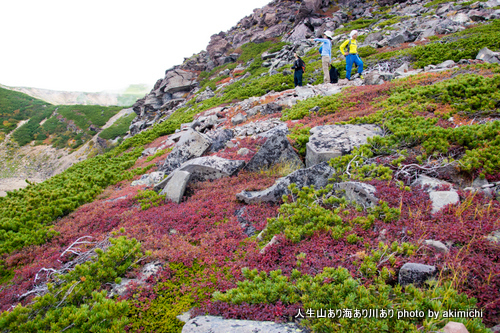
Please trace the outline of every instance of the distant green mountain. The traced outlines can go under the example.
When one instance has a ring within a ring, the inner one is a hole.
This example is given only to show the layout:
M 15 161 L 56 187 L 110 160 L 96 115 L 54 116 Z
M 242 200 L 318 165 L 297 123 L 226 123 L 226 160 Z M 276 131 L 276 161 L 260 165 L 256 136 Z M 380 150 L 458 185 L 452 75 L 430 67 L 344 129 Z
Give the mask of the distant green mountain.
M 8 134 L 12 132 L 12 139 L 22 146 L 34 141 L 38 144 L 49 144 L 57 148 L 71 148 L 76 149 L 89 140 L 107 123 L 109 119 L 118 113 L 124 107 L 118 106 L 76 105 L 52 105 L 48 103 L 34 98 L 22 93 L 0 88 L 0 140 L 3 141 Z M 120 119 L 119 128 L 112 126 L 107 131 L 119 136 L 125 134 L 133 118 L 129 116 L 124 119 Z M 26 122 L 16 129 L 21 121 Z
M 46 116 L 51 114 L 53 111 L 53 107 L 49 104 L 43 101 L 31 97 L 21 93 L 0 88 L 0 141 L 2 141 L 6 135 L 15 129 L 20 121 L 26 120 L 36 115 L 42 115 Z

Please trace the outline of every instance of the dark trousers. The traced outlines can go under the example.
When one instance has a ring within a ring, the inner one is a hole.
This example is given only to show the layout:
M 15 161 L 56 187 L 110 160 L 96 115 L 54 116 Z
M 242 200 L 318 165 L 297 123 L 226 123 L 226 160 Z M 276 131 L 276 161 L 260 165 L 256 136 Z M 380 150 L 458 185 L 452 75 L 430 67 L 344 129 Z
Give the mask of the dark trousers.
M 302 70 L 296 70 L 294 74 L 294 83 L 295 87 L 300 86 L 302 86 L 302 82 L 303 72 Z

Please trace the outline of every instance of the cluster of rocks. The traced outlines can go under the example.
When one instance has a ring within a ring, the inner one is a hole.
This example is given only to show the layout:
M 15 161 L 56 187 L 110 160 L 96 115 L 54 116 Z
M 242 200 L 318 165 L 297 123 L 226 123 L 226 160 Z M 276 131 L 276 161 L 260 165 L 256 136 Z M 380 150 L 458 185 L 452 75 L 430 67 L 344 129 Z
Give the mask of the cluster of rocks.
M 459 31 L 476 22 L 489 20 L 500 17 L 500 10 L 496 9 L 500 4 L 500 0 L 462 4 L 449 2 L 425 8 L 424 2 L 416 0 L 384 0 L 375 5 L 371 2 L 347 0 L 338 1 L 328 0 L 306 0 L 299 2 L 275 0 L 240 20 L 237 25 L 226 32 L 221 32 L 212 36 L 206 50 L 185 59 L 183 64 L 167 70 L 164 78 L 157 81 L 151 92 L 134 104 L 133 109 L 137 116 L 129 129 L 132 136 L 149 127 L 165 120 L 179 108 L 185 106 L 187 101 L 194 96 L 196 103 L 217 95 L 209 86 L 200 92 L 198 73 L 202 71 L 209 71 L 218 66 L 237 61 L 239 54 L 232 51 L 249 42 L 260 43 L 271 38 L 280 37 L 291 44 L 276 52 L 262 55 L 264 66 L 270 69 L 265 75 L 279 75 L 277 70 L 293 62 L 293 52 L 306 53 L 317 45 L 307 39 L 313 37 L 319 37 L 327 30 L 334 31 L 355 19 L 379 19 L 383 22 L 387 15 L 404 18 L 386 28 L 374 23 L 368 28 L 359 30 L 360 34 L 366 36 L 360 46 L 385 47 L 395 47 L 401 44 L 421 40 L 437 34 L 444 34 Z M 381 69 L 380 64 L 368 68 L 367 74 L 372 71 L 365 84 L 380 84 L 408 71 L 407 64 L 399 62 L 397 68 Z M 479 58 L 485 61 L 498 62 L 498 55 L 491 52 Z M 343 32 L 334 36 L 333 40 L 335 44 L 349 37 Z M 233 78 L 224 84 L 230 84 L 249 75 L 247 72 L 246 76 Z M 381 7 L 394 4 L 389 12 L 382 12 Z M 244 70 L 251 61 L 244 65 L 240 64 L 234 71 Z M 219 74 L 234 76 L 229 70 Z M 292 72 L 286 69 L 281 72 L 286 75 Z

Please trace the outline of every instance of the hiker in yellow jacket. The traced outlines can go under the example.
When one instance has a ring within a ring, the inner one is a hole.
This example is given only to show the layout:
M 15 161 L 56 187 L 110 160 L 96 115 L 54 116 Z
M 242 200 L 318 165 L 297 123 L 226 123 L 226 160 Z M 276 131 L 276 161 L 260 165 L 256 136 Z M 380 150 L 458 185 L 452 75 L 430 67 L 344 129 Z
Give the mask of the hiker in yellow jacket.
M 357 30 L 352 30 L 350 34 L 350 39 L 343 42 L 340 46 L 340 50 L 342 54 L 346 57 L 346 77 L 349 81 L 351 78 L 351 72 L 353 63 L 358 66 L 358 73 L 360 78 L 363 79 L 363 77 L 361 74 L 363 70 L 363 63 L 359 56 L 357 52 L 357 40 L 358 34 Z

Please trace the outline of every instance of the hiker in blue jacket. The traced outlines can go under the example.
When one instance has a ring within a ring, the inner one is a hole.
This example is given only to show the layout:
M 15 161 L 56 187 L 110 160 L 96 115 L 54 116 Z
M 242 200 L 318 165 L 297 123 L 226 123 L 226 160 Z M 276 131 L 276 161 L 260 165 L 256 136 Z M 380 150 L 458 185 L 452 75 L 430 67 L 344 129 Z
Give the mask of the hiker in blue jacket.
M 332 49 L 331 38 L 333 37 L 333 33 L 330 31 L 325 31 L 322 35 L 326 38 L 317 38 L 313 39 L 313 41 L 320 42 L 322 42 L 321 50 L 322 62 L 322 67 L 324 74 L 324 83 L 330 83 L 329 67 L 331 62 L 331 47 Z

